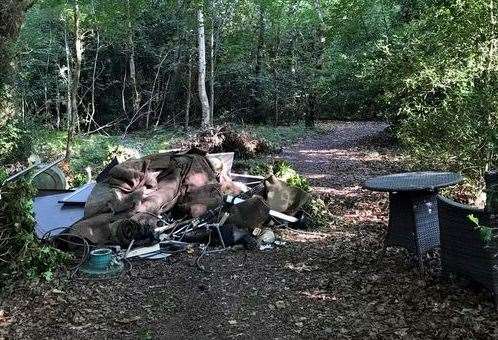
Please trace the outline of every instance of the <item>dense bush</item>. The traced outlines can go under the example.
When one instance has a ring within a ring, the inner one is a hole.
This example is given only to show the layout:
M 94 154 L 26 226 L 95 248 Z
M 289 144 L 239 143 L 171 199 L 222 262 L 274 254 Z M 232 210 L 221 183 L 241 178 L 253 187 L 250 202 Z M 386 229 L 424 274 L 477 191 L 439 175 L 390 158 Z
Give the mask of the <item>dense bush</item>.
M 9 164 L 18 161 L 23 162 L 30 156 L 33 146 L 33 139 L 28 127 L 14 120 L 10 120 L 0 125 L 0 164 Z
M 0 283 L 0 289 L 11 280 L 19 277 L 23 277 L 31 279 L 39 278 L 50 280 L 58 266 L 69 259 L 68 255 L 38 240 L 33 232 L 35 223 L 32 208 L 32 200 L 36 190 L 26 181 L 15 181 L 7 184 L 0 189 Z M 0 179 L 1 182 L 6 177 Z
M 463 1 L 451 2 L 434 0 L 430 1 L 413 1 L 409 9 L 410 17 L 389 35 L 378 43 L 378 48 L 365 69 L 367 79 L 381 79 L 383 93 L 377 97 L 377 101 L 393 124 L 400 140 L 409 148 L 422 168 L 448 168 L 463 171 L 472 177 L 479 177 L 486 166 L 496 165 L 497 109 L 496 97 L 498 93 L 496 18 L 497 12 L 490 1 Z

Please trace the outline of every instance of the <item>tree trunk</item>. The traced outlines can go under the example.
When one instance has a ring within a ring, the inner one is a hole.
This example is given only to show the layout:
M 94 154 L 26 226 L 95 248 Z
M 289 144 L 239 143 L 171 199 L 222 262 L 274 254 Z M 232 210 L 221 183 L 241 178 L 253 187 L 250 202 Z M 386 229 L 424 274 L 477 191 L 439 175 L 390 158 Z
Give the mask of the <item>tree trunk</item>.
M 64 38 L 66 58 L 67 73 L 66 75 L 67 93 L 66 102 L 67 120 L 66 125 L 67 123 L 67 131 L 66 154 L 66 159 L 70 158 L 70 146 L 72 139 L 72 128 L 71 124 L 73 120 L 72 115 L 73 117 L 72 110 L 72 99 L 71 95 L 72 83 L 71 58 L 71 53 L 68 38 L 67 28 L 64 24 Z
M 215 46 L 214 37 L 215 25 L 215 21 L 213 17 L 212 22 L 212 24 L 210 38 L 210 82 L 209 80 L 210 86 L 210 119 L 210 123 L 213 124 L 214 120 L 214 85 L 215 77 L 214 73 L 215 61 L 214 62 L 215 52 L 214 50 Z
M 161 60 L 157 68 L 157 69 L 150 95 L 146 117 L 146 128 L 148 128 L 150 123 L 150 116 L 152 112 L 152 104 L 154 100 L 155 94 L 156 85 L 157 85 L 162 66 L 166 59 L 169 53 L 166 53 L 162 59 Z M 159 123 L 159 122 L 160 121 L 156 122 L 156 129 Z
M 60 105 L 61 101 L 59 83 L 57 79 L 56 84 L 56 123 L 56 127 L 58 131 L 60 128 L 61 117 L 60 110 Z
M 174 58 L 173 75 L 169 74 L 168 78 L 163 94 L 161 104 L 161 108 L 155 124 L 155 128 L 157 128 L 161 122 L 161 119 L 164 106 L 166 102 L 170 103 L 174 103 L 175 99 L 175 90 L 168 92 L 171 82 L 174 87 L 177 82 L 179 65 L 182 57 L 181 50 L 181 45 L 179 37 L 178 39 L 178 43 L 175 49 Z M 166 120 L 168 123 L 172 121 L 174 127 L 176 124 L 175 115 L 170 106 L 170 109 Z M 171 115 L 171 120 L 169 119 Z
M 22 118 L 22 122 L 25 123 L 25 100 L 24 91 L 21 96 L 21 108 Z
M 12 72 L 12 64 L 11 55 L 8 51 L 9 45 L 17 39 L 24 19 L 25 12 L 34 4 L 35 0 L 22 0 L 10 1 L 0 0 L 0 98 L 0 126 L 3 126 L 8 119 L 15 114 L 10 98 L 15 97 L 9 94 L 4 95 L 12 90 L 5 86 L 8 78 L 6 75 Z
M 199 98 L 201 103 L 202 109 L 202 122 L 201 124 L 202 128 L 208 128 L 210 125 L 210 108 L 209 101 L 206 90 L 206 85 L 205 81 L 206 75 L 206 61 L 204 19 L 203 11 L 200 7 L 198 10 L 198 84 Z
M 125 94 L 127 77 L 127 71 L 125 67 L 125 73 L 123 79 L 121 95 L 122 107 L 124 115 L 128 116 L 127 115 L 126 98 Z
M 162 95 L 161 105 L 159 111 L 155 126 L 156 128 L 158 127 L 161 120 L 164 108 L 165 103 L 167 98 L 166 94 L 169 88 L 169 86 L 171 78 L 171 74 L 169 74 L 167 79 L 166 83 L 161 91 Z
M 95 102 L 95 93 L 96 77 L 97 67 L 99 56 L 99 52 L 101 47 L 100 44 L 100 32 L 98 28 L 94 30 L 96 38 L 96 49 L 94 61 L 93 66 L 92 80 L 91 91 L 91 112 L 89 117 L 87 129 L 87 133 L 90 133 L 92 123 L 94 119 L 96 111 Z M 92 1 L 92 13 L 94 18 L 96 19 L 96 13 L 95 4 L 93 0 Z
M 322 72 L 324 60 L 325 42 L 326 41 L 325 34 L 325 23 L 322 9 L 320 0 L 315 0 L 315 9 L 317 13 L 319 21 L 319 24 L 317 32 L 317 57 L 313 79 L 312 78 L 313 83 L 311 89 L 308 99 L 308 111 L 305 117 L 305 125 L 309 127 L 314 127 L 319 108 L 318 91 L 315 84 L 319 84 L 321 82 L 319 80 L 322 76 Z
M 189 125 L 190 113 L 191 97 L 192 89 L 192 78 L 193 74 L 192 69 L 192 55 L 191 52 L 189 56 L 188 75 L 187 96 L 186 104 L 185 108 L 184 123 L 186 129 L 188 129 Z
M 50 29 L 49 36 L 49 42 L 47 52 L 47 56 L 45 74 L 44 89 L 45 109 L 45 113 L 48 118 L 50 114 L 50 103 L 48 97 L 48 86 L 49 86 L 48 82 L 50 78 L 49 76 L 50 68 L 50 53 L 52 45 L 52 32 Z
M 80 80 L 83 51 L 84 47 L 83 46 L 82 34 L 80 26 L 80 16 L 79 1 L 75 0 L 74 7 L 74 18 L 73 16 L 74 24 L 74 64 L 71 72 L 70 66 L 68 71 L 71 75 L 70 98 L 71 113 L 69 121 L 65 160 L 70 159 L 71 153 L 70 147 L 74 136 L 75 125 L 78 120 L 78 93 Z M 66 50 L 69 48 L 66 44 Z
M 140 105 L 140 99 L 141 101 L 140 95 L 138 89 L 136 74 L 135 52 L 134 39 L 133 29 L 131 19 L 131 15 L 130 0 L 127 0 L 128 22 L 128 41 L 130 50 L 129 63 L 130 75 L 130 79 L 132 83 L 133 91 L 133 113 L 136 114 L 139 109 Z
M 253 121 L 256 123 L 264 123 L 266 120 L 262 111 L 262 67 L 263 59 L 264 37 L 264 14 L 261 5 L 259 7 L 258 31 L 258 35 L 256 55 L 255 75 L 254 73 L 255 80 L 255 84 L 253 92 L 253 106 L 254 114 Z
M 91 111 L 88 123 L 87 129 L 87 133 L 90 133 L 91 129 L 92 122 L 94 121 L 95 113 L 96 113 L 95 98 L 96 73 L 99 55 L 100 47 L 100 34 L 98 30 L 96 32 L 96 49 L 94 61 L 92 78 L 91 93 Z

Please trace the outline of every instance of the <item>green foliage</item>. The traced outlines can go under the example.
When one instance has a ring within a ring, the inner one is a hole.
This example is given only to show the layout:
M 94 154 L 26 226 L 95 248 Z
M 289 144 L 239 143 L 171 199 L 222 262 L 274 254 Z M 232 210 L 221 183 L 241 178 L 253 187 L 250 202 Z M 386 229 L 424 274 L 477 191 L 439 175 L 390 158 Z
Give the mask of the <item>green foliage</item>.
M 326 130 L 319 126 L 313 129 L 305 126 L 304 123 L 300 123 L 289 126 L 280 126 L 258 125 L 248 125 L 243 127 L 246 129 L 258 138 L 264 138 L 273 147 L 271 148 L 277 150 L 284 146 L 293 144 L 302 138 L 322 133 Z
M 0 164 L 8 164 L 17 161 L 24 161 L 28 158 L 32 151 L 32 139 L 29 130 L 19 122 L 10 119 L 8 122 L 0 126 Z
M 345 119 L 385 117 L 393 124 L 397 137 L 411 154 L 417 168 L 448 169 L 460 170 L 474 179 L 479 177 L 486 165 L 498 165 L 498 113 L 497 6 L 490 6 L 489 0 L 418 0 L 400 1 L 396 0 L 238 1 L 217 0 L 205 4 L 206 36 L 214 35 L 214 119 L 218 122 L 242 123 L 257 120 L 268 124 L 254 129 L 255 133 L 263 135 L 274 145 L 299 137 L 301 128 L 297 123 L 306 115 Z M 177 127 L 183 124 L 188 99 L 191 124 L 199 124 L 200 108 L 195 96 L 196 64 L 196 13 L 199 3 L 170 0 L 157 2 L 141 0 L 80 0 L 82 29 L 85 37 L 80 92 L 79 127 L 83 132 L 113 122 L 113 129 L 131 131 L 154 126 Z M 73 8 L 70 3 L 57 0 L 38 1 L 28 14 L 19 40 L 12 50 L 16 60 L 16 71 L 8 94 L 25 120 L 40 122 L 40 126 L 58 129 L 65 128 L 65 97 L 68 83 L 65 38 L 67 32 L 70 52 L 74 50 Z M 76 142 L 75 151 L 95 148 L 99 157 L 110 146 L 137 148 L 110 137 L 105 142 L 100 138 Z M 10 130 L 0 142 L 11 147 L 21 140 Z M 130 59 L 133 54 L 136 65 L 136 85 L 130 79 Z M 97 163 L 90 153 L 75 156 L 87 163 Z M 156 143 L 154 136 L 164 134 L 163 129 L 153 133 L 148 132 L 151 146 Z M 140 110 L 135 112 L 133 99 L 138 94 Z M 95 104 L 94 122 L 89 118 L 94 98 Z M 77 173 L 82 171 L 82 164 L 72 161 Z M 289 125 L 285 128 L 269 127 L 269 123 Z
M 236 172 L 246 172 L 251 175 L 260 176 L 266 176 L 271 173 L 271 162 L 267 159 L 256 158 L 254 159 L 250 159 L 236 160 L 234 165 Z
M 494 229 L 486 226 L 481 225 L 478 218 L 474 215 L 469 215 L 468 217 L 469 221 L 473 223 L 475 225 L 475 229 L 479 231 L 480 239 L 484 242 L 488 243 L 492 241 L 494 233 Z
M 288 183 L 290 186 L 294 187 L 299 188 L 307 192 L 311 190 L 308 182 L 306 178 L 302 176 L 293 168 L 291 164 L 286 161 L 282 161 L 278 160 L 273 166 L 273 172 L 277 178 Z
M 155 132 L 151 137 L 149 133 L 141 132 L 133 133 L 124 138 L 117 136 L 92 135 L 90 136 L 79 136 L 75 138 L 72 148 L 73 152 L 69 164 L 70 177 L 72 186 L 77 186 L 87 181 L 87 174 L 86 169 L 90 168 L 93 176 L 99 173 L 115 155 L 122 160 L 132 157 L 138 157 L 170 148 L 179 140 L 183 137 L 183 133 L 178 132 L 171 130 L 161 130 Z M 33 134 L 34 153 L 38 155 L 41 159 L 55 159 L 63 155 L 66 144 L 66 136 L 65 132 L 42 129 Z
M 253 120 L 254 116 L 260 116 L 264 122 L 289 125 L 296 123 L 309 111 L 326 116 L 372 116 L 369 104 L 371 91 L 357 75 L 363 63 L 363 54 L 373 45 L 372 41 L 385 33 L 393 15 L 389 5 L 380 0 L 360 1 L 325 0 L 317 1 L 238 1 L 216 0 L 206 5 L 206 33 L 208 37 L 214 27 L 215 49 L 215 119 L 240 123 Z M 134 92 L 138 91 L 142 108 L 140 119 L 131 123 L 132 128 L 143 127 L 149 119 L 167 125 L 181 123 L 185 107 L 190 70 L 195 72 L 196 28 L 196 3 L 171 0 L 158 2 L 141 0 L 79 0 L 81 15 L 81 28 L 85 35 L 81 83 L 81 128 L 96 127 L 119 119 L 118 129 L 126 128 L 134 114 L 131 110 Z M 45 124 L 62 128 L 65 120 L 64 93 L 68 84 L 65 48 L 65 31 L 72 54 L 74 49 L 73 4 L 57 0 L 38 1 L 29 12 L 15 51 L 19 70 L 16 74 L 15 97 L 29 114 L 43 119 Z M 96 75 L 95 84 L 96 124 L 88 120 L 94 70 Z M 137 85 L 131 83 L 129 66 L 132 50 L 136 63 Z M 200 108 L 197 101 L 191 101 L 191 121 L 198 124 Z M 319 104 L 313 104 L 309 97 L 317 97 Z M 365 25 L 371 26 L 367 31 Z
M 0 247 L 2 251 L 0 255 L 0 288 L 10 280 L 20 276 L 30 279 L 35 279 L 40 278 L 46 280 L 50 280 L 53 276 L 55 270 L 69 259 L 68 255 L 53 247 L 43 243 L 37 239 L 33 232 L 35 225 L 32 208 L 32 200 L 36 190 L 26 181 L 15 181 L 7 184 L 1 188 L 0 209 Z
M 310 218 L 313 222 L 312 224 L 315 229 L 321 229 L 329 227 L 334 220 L 334 218 L 330 211 L 328 206 L 324 200 L 316 194 L 312 194 L 311 199 L 307 202 L 303 208 L 304 211 L 308 214 Z
M 496 16 L 496 8 L 490 8 L 488 0 L 451 2 L 437 1 L 413 1 L 412 6 L 406 9 L 411 15 L 399 25 L 393 27 L 392 33 L 377 42 L 377 50 L 364 69 L 364 79 L 380 79 L 379 85 L 385 90 L 376 99 L 394 126 L 400 140 L 412 154 L 420 167 L 437 169 L 442 168 L 459 170 L 474 178 L 479 178 L 486 164 L 496 164 L 497 109 L 496 98 L 498 88 L 496 42 L 494 34 L 492 15 Z
M 304 205 L 303 210 L 309 217 L 311 219 L 313 228 L 318 229 L 329 227 L 332 222 L 333 224 L 333 216 L 324 200 L 317 194 L 310 193 L 311 197 L 309 201 Z M 287 182 L 290 186 L 302 189 L 307 192 L 310 192 L 311 190 L 308 180 L 297 172 L 287 161 L 277 161 L 273 166 L 273 173 L 280 179 Z

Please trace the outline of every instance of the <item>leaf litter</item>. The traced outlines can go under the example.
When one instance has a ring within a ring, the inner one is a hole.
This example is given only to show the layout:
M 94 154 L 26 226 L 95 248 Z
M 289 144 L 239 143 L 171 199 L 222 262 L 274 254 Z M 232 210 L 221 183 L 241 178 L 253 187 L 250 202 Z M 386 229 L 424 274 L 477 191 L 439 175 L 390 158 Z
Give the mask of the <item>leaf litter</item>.
M 72 338 L 139 337 L 146 333 L 149 337 L 228 338 L 246 337 L 267 338 L 402 338 L 496 338 L 498 334 L 498 315 L 494 310 L 489 293 L 460 280 L 449 280 L 441 278 L 437 251 L 432 253 L 425 260 L 429 269 L 421 274 L 405 250 L 391 248 L 382 258 L 382 243 L 387 221 L 387 195 L 361 189 L 362 182 L 369 177 L 403 171 L 403 158 L 384 133 L 385 124 L 373 122 L 330 123 L 328 134 L 304 140 L 284 150 L 281 156 L 293 164 L 309 181 L 315 191 L 328 196 L 328 206 L 335 218 L 333 224 L 314 233 L 302 233 L 283 229 L 280 233 L 286 244 L 267 252 L 232 251 L 209 255 L 205 261 L 207 272 L 200 272 L 194 264 L 197 253 L 185 254 L 162 261 L 135 261 L 132 268 L 120 278 L 108 281 L 64 280 L 35 285 L 20 285 L 0 302 L 0 337 L 27 338 L 57 337 L 61 335 Z

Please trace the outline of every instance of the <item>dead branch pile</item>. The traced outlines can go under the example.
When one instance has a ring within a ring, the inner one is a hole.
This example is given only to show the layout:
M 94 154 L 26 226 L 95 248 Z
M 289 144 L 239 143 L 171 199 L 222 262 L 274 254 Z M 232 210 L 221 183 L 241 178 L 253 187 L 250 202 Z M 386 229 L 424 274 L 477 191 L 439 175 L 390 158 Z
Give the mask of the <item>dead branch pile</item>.
M 221 125 L 200 132 L 182 143 L 182 147 L 189 148 L 193 148 L 194 147 L 210 153 L 229 152 L 234 152 L 236 158 L 252 158 L 259 154 L 263 154 L 270 153 L 272 150 L 270 143 L 264 139 L 255 137 L 247 131 L 241 130 L 237 130 L 229 125 Z

